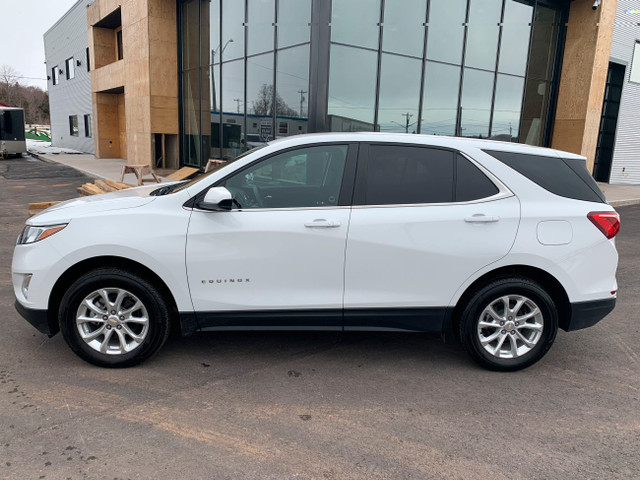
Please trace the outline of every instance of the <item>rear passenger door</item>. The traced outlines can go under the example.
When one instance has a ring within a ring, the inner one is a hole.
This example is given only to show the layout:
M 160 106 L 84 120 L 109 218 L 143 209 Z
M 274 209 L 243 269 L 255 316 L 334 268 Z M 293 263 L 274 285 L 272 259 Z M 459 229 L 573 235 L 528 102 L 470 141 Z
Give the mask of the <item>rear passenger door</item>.
M 514 242 L 519 221 L 519 200 L 501 184 L 464 156 L 451 150 L 411 145 L 370 144 L 361 146 L 353 207 L 347 242 L 345 273 L 344 330 L 380 328 L 426 331 L 440 331 L 445 310 L 456 290 L 473 273 L 506 255 Z

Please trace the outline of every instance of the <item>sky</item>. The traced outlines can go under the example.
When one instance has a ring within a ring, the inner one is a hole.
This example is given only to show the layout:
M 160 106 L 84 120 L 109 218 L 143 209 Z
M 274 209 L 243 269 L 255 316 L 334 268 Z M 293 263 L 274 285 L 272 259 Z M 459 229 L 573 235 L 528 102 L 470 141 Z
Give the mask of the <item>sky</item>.
M 44 33 L 74 5 L 77 0 L 0 0 L 0 22 L 2 26 L 2 41 L 0 45 L 0 66 L 5 64 L 11 66 L 22 76 L 28 78 L 18 78 L 19 83 L 37 86 L 45 90 L 47 89 L 46 72 L 43 38 Z

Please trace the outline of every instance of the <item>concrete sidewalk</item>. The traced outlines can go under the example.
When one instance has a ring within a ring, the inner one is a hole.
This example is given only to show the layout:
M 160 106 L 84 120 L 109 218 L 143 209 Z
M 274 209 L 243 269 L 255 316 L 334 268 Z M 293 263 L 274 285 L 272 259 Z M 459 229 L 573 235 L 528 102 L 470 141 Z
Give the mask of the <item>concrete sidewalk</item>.
M 37 154 L 36 157 L 44 161 L 60 163 L 69 166 L 89 175 L 98 178 L 119 181 L 121 173 L 122 166 L 127 164 L 126 160 L 120 159 L 96 159 L 92 154 Z M 604 183 L 598 183 L 599 186 L 604 193 L 609 204 L 615 207 L 638 204 L 640 204 L 640 185 L 612 185 Z M 136 184 L 136 179 L 134 174 L 126 174 L 124 182 L 134 185 Z M 164 177 L 160 177 L 163 182 L 172 181 Z

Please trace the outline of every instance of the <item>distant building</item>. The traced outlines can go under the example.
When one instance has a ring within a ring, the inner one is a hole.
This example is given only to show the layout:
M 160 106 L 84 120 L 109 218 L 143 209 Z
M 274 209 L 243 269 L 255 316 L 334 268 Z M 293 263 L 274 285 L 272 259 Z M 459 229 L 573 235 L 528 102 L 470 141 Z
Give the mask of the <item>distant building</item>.
M 640 10 L 638 0 L 618 0 L 605 94 L 602 111 L 598 143 L 595 157 L 594 176 L 596 180 L 618 184 L 640 184 Z
M 88 32 L 86 11 L 89 0 L 78 0 L 70 10 L 51 27 L 44 35 L 44 40 L 48 85 L 52 145 L 56 147 L 68 148 L 87 153 L 94 153 L 92 102 L 90 82 Z

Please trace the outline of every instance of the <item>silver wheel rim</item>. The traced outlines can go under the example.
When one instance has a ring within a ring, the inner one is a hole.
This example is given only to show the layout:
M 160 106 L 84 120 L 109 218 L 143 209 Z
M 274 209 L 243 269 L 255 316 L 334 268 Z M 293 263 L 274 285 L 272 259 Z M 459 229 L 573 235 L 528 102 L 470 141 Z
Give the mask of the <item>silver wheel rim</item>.
M 520 357 L 532 350 L 541 338 L 544 328 L 544 319 L 541 311 L 534 301 L 524 296 L 518 295 L 506 295 L 494 300 L 485 307 L 480 316 L 477 328 L 477 334 L 481 345 L 488 353 L 497 358 L 511 359 Z
M 147 310 L 143 303 L 129 291 L 118 288 L 104 288 L 95 291 L 85 297 L 78 308 L 76 318 L 76 326 L 82 340 L 94 350 L 103 354 L 114 355 L 120 355 L 133 351 L 142 344 L 148 334 L 149 326 L 149 318 Z

